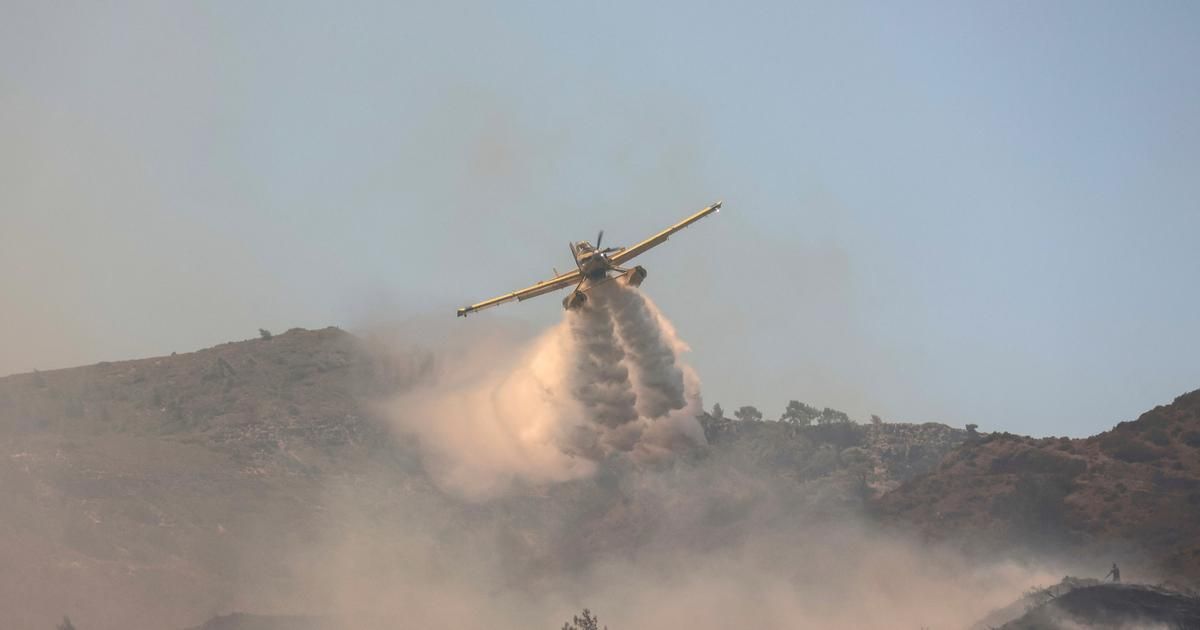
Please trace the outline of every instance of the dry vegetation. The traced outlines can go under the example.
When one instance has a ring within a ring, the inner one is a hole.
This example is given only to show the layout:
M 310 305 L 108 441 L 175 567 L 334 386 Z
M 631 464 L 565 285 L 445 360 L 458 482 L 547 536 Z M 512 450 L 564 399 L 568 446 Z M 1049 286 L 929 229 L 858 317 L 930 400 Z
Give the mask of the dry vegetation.
M 946 458 L 934 473 L 915 479 L 881 499 L 878 506 L 884 518 L 912 523 L 928 537 L 943 539 L 955 537 L 979 546 L 992 547 L 1021 541 L 1043 549 L 1087 550 L 1098 553 L 1098 567 L 1109 557 L 1127 558 L 1138 575 L 1200 581 L 1200 445 L 1195 438 L 1200 428 L 1200 390 L 1179 397 L 1170 405 L 1157 407 L 1131 422 L 1122 422 L 1113 429 L 1086 439 L 1050 438 L 1038 439 L 1008 434 L 993 434 L 965 443 Z

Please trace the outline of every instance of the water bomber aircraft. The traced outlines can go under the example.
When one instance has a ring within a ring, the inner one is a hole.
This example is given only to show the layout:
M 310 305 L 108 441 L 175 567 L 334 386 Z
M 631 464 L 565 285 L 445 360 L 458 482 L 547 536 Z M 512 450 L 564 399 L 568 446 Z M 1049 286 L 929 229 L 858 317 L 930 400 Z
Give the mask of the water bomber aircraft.
M 576 264 L 575 270 L 555 276 L 526 288 L 458 309 L 456 314 L 463 317 L 474 312 L 515 300 L 522 301 L 574 285 L 574 290 L 562 300 L 563 307 L 568 310 L 580 308 L 588 301 L 587 291 L 593 287 L 608 281 L 616 280 L 635 287 L 643 282 L 648 272 L 639 265 L 627 269 L 622 266 L 637 256 L 666 241 L 670 236 L 707 216 L 720 210 L 722 202 L 718 201 L 632 247 L 601 248 L 604 231 L 600 230 L 595 246 L 586 241 L 568 243 Z

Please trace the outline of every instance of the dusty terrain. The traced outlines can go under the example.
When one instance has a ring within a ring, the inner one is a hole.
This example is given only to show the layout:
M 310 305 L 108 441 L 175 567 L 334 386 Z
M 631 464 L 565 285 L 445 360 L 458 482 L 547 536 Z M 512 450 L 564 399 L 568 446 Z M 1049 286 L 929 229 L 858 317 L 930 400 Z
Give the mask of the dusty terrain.
M 397 574 L 485 585 L 489 597 L 562 591 L 563 580 L 648 556 L 667 571 L 684 557 L 758 563 L 800 584 L 835 585 L 856 575 L 805 574 L 789 566 L 821 566 L 862 544 L 846 531 L 862 527 L 867 513 L 891 527 L 916 530 L 927 539 L 965 539 L 981 547 L 1068 545 L 1111 552 L 1130 572 L 1185 581 L 1197 578 L 1199 393 L 1192 393 L 1092 439 L 1074 440 L 971 434 L 942 424 L 838 423 L 810 426 L 701 417 L 708 443 L 649 469 L 610 460 L 591 479 L 528 486 L 489 502 L 464 501 L 441 491 L 423 469 L 418 440 L 389 428 L 376 403 L 424 374 L 431 359 L 422 353 L 382 354 L 351 334 L 331 328 L 225 344 L 197 352 L 0 378 L 0 561 L 8 569 L 0 582 L 4 628 L 48 628 L 68 613 L 81 630 L 120 628 L 248 627 L 281 623 L 278 618 L 227 616 L 236 611 L 319 618 L 334 609 L 375 610 L 396 605 L 410 614 L 429 598 L 426 592 L 397 593 Z M 546 623 L 593 600 L 587 591 L 567 595 Z M 889 562 L 913 551 L 888 548 L 879 553 Z M 740 577 L 754 593 L 760 576 Z M 458 628 L 476 625 L 475 617 L 460 617 Z M 726 571 L 719 563 L 701 570 Z
M 288 580 L 293 571 L 282 562 L 286 551 L 314 536 L 321 526 L 324 486 L 370 465 L 381 435 L 368 424 L 354 387 L 372 380 L 352 337 L 333 328 L 224 345 L 194 353 L 0 378 L 0 487 L 5 507 L 0 520 L 0 557 L 5 567 L 0 606 L 10 616 L 4 627 L 35 628 L 71 610 L 90 627 L 114 627 L 118 621 L 138 627 L 183 627 L 218 612 L 245 607 L 273 609 L 270 584 Z M 113 601 L 137 602 L 113 611 Z M 111 619 L 96 620 L 94 610 Z

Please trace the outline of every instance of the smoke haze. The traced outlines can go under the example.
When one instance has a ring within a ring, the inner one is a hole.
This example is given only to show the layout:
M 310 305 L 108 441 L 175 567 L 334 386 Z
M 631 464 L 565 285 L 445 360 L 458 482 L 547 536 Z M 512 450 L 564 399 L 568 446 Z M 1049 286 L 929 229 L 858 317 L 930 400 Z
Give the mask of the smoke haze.
M 823 521 L 792 511 L 789 524 L 751 517 L 736 524 L 742 530 L 733 542 L 712 538 L 719 525 L 701 514 L 722 504 L 720 495 L 675 479 L 670 490 L 700 493 L 685 505 L 650 491 L 626 489 L 622 500 L 640 510 L 657 509 L 667 513 L 647 540 L 637 544 L 625 540 L 622 549 L 589 549 L 587 536 L 596 532 L 584 522 L 580 533 L 565 526 L 589 513 L 611 509 L 614 496 L 598 495 L 579 503 L 552 526 L 537 530 L 514 529 L 513 506 L 490 505 L 483 515 L 428 533 L 410 517 L 403 532 L 368 527 L 352 513 L 345 513 L 356 534 L 325 549 L 338 559 L 331 564 L 323 555 L 312 573 L 313 609 L 387 620 L 381 627 L 556 628 L 585 606 L 591 608 L 611 630 L 652 630 L 666 627 L 717 630 L 737 627 L 888 630 L 929 628 L 968 629 L 991 611 L 1015 601 L 1030 585 L 1055 583 L 1062 574 L 1013 562 L 970 562 L 954 550 L 933 548 L 862 526 L 850 517 Z M 531 543 L 525 536 L 549 535 L 547 549 Z M 642 503 L 653 498 L 665 501 L 656 508 Z
M 320 557 L 332 552 L 338 572 L 314 570 L 314 590 L 329 610 L 411 627 L 556 627 L 586 605 L 614 630 L 665 628 L 966 628 L 995 608 L 1010 603 L 1032 584 L 1054 582 L 1058 572 L 1012 561 L 971 558 L 952 548 L 923 545 L 896 531 L 879 531 L 868 524 L 858 504 L 846 501 L 853 479 L 837 477 L 799 484 L 736 457 L 709 452 L 696 417 L 701 407 L 698 379 L 681 358 L 687 346 L 642 291 L 610 281 L 592 289 L 586 308 L 564 312 L 562 321 L 528 343 L 513 339 L 469 342 L 433 362 L 404 392 L 381 407 L 402 441 L 415 437 L 420 458 L 438 493 L 367 500 L 334 494 L 344 520 L 331 529 Z

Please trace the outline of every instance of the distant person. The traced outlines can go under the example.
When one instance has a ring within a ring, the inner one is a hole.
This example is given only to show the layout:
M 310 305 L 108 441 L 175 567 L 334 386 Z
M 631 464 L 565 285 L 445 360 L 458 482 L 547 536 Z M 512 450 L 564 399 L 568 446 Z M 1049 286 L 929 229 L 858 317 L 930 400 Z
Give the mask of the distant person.
M 1112 578 L 1112 583 L 1120 583 L 1120 570 L 1116 563 L 1114 562 L 1111 569 L 1108 574 L 1104 575 L 1106 580 L 1110 575 Z

